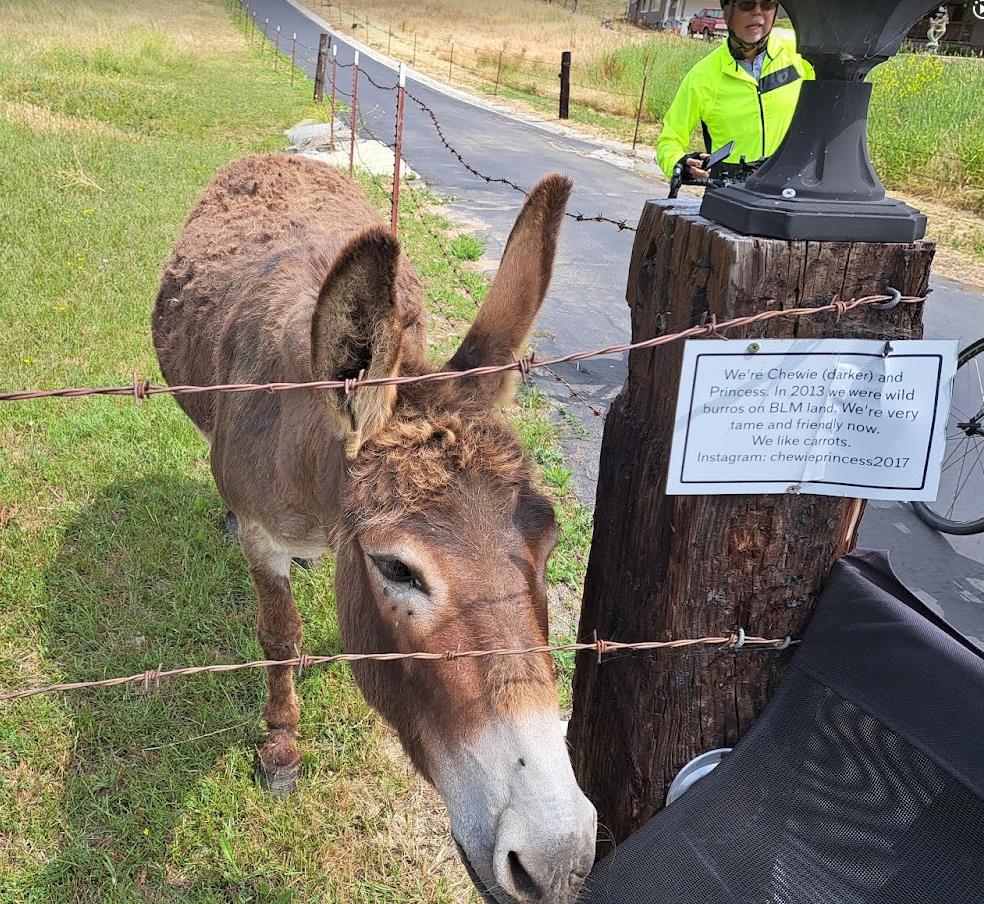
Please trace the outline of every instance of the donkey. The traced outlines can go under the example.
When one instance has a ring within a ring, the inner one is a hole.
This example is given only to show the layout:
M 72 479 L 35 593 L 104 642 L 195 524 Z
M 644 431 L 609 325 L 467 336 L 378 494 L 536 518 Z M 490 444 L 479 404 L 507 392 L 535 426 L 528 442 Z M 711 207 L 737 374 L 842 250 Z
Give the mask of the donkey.
M 521 648 L 547 643 L 546 564 L 558 532 L 552 505 L 535 490 L 521 445 L 494 407 L 513 390 L 511 375 L 359 388 L 353 390 L 183 394 L 177 401 L 210 444 L 211 468 L 219 491 L 235 518 L 259 604 L 258 637 L 267 659 L 295 658 L 301 645 L 301 624 L 290 586 L 291 557 L 315 558 L 334 547 L 338 615 L 344 647 L 356 652 Z M 426 359 L 425 309 L 418 275 L 355 184 L 329 166 L 293 155 L 248 156 L 219 171 L 193 207 L 162 277 L 153 317 L 153 336 L 162 370 L 170 384 L 262 383 L 420 375 L 434 371 Z M 363 695 L 393 726 L 417 769 L 438 789 L 449 811 L 452 835 L 475 885 L 489 902 L 564 904 L 574 899 L 593 861 L 596 813 L 576 784 L 560 723 L 551 659 L 545 655 L 438 661 L 359 662 L 352 667 Z M 536 184 L 513 227 L 497 276 L 468 333 L 444 370 L 511 362 L 524 349 L 547 290 L 571 181 L 555 174 Z M 268 669 L 267 737 L 258 755 L 258 770 L 274 787 L 292 788 L 300 763 L 296 734 L 300 714 L 290 666 Z

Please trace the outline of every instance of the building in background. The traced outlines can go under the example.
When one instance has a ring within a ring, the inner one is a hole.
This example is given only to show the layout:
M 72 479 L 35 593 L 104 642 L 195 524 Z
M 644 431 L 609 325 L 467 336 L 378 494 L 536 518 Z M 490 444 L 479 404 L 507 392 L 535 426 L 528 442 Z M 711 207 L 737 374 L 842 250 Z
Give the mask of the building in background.
M 953 0 L 943 3 L 949 15 L 949 24 L 941 43 L 941 53 L 971 53 L 984 54 L 984 0 Z M 719 7 L 719 3 L 709 2 L 705 0 L 629 0 L 626 18 L 642 28 L 661 29 L 665 23 L 687 21 L 704 8 Z M 909 31 L 908 40 L 918 49 L 925 45 L 930 15 L 934 13 L 940 4 L 928 5 L 926 15 Z M 787 15 L 780 6 L 779 17 Z
M 931 6 L 924 17 L 909 31 L 908 40 L 918 49 L 926 44 L 929 18 L 937 9 L 939 5 L 945 6 L 950 19 L 945 34 L 940 42 L 940 53 L 969 53 L 984 54 L 984 2 L 980 0 L 958 0 Z
M 720 3 L 712 0 L 665 0 L 630 0 L 627 10 L 627 17 L 630 21 L 643 28 L 658 29 L 668 22 L 685 22 L 706 8 L 720 9 Z M 780 6 L 778 14 L 780 18 L 786 15 Z

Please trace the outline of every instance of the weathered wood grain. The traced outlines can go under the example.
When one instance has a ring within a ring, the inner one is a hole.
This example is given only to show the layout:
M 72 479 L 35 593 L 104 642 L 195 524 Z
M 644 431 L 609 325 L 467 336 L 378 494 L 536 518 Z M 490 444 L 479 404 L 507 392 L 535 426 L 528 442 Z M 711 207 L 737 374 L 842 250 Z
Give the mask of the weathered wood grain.
M 832 561 L 852 546 L 862 506 L 858 501 L 816 496 L 757 495 L 668 497 L 664 494 L 683 345 L 678 343 L 631 353 L 627 382 L 609 413 L 604 434 L 593 538 L 579 631 L 580 639 L 655 640 L 725 634 L 741 625 L 750 635 L 800 637 Z M 574 711 L 569 733 L 578 781 L 598 809 L 600 821 L 619 841 L 635 831 L 663 805 L 666 788 L 680 767 L 702 751 L 734 745 L 765 706 L 783 676 L 789 654 L 680 652 L 614 655 L 600 665 L 589 656 L 580 657 L 575 677 Z M 926 293 L 934 246 L 927 242 L 894 245 L 792 242 L 742 236 L 701 218 L 693 201 L 648 202 L 640 223 L 631 263 L 627 291 L 634 341 L 684 329 L 713 314 L 720 320 L 756 313 L 769 306 L 786 308 L 829 304 L 838 293 L 844 298 L 879 293 L 890 284 L 909 296 Z M 753 325 L 743 335 L 776 338 L 797 337 L 920 338 L 923 305 L 916 303 L 883 313 L 864 308 L 838 321 L 833 314 Z

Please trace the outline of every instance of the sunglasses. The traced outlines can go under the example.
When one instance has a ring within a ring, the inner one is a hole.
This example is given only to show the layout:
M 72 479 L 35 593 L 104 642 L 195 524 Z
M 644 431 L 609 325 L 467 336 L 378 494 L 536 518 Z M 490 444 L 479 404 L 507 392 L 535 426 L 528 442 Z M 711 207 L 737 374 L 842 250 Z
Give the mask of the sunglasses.
M 764 12 L 776 10 L 779 5 L 779 0 L 735 0 L 734 4 L 741 12 L 749 12 L 758 7 Z

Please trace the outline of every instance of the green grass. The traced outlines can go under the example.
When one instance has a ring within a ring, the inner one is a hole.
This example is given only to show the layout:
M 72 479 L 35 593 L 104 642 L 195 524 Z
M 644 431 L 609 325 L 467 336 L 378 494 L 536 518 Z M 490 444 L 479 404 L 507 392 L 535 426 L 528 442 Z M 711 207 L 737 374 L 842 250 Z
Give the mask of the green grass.
M 42 697 L 0 707 L 0 904 L 295 902 L 460 902 L 474 900 L 433 795 L 407 769 L 344 669 L 310 671 L 299 683 L 303 704 L 304 791 L 287 801 L 271 800 L 252 783 L 252 752 L 260 737 L 264 682 L 255 672 L 186 679 L 147 694 L 131 689 Z M 0 207 L 6 249 L 0 259 L 0 386 L 23 387 L 117 383 L 133 372 L 159 380 L 148 324 L 160 267 L 194 198 L 218 166 L 243 153 L 280 148 L 284 128 L 312 114 L 309 83 L 294 87 L 234 31 L 224 4 L 205 0 L 63 3 L 8 4 L 0 24 L 0 148 L 5 165 Z M 0 414 L 0 688 L 122 675 L 154 667 L 248 659 L 260 655 L 253 627 L 255 601 L 241 555 L 218 531 L 224 509 L 211 480 L 203 444 L 173 402 L 97 399 L 4 404 Z M 406 191 L 402 239 L 426 282 L 435 323 L 448 316 L 439 344 L 450 347 L 487 287 L 478 275 L 457 272 L 447 260 L 472 259 L 476 246 L 465 239 L 446 249 L 445 223 L 432 198 L 419 218 Z M 294 576 L 308 651 L 338 651 L 330 566 Z M 563 464 L 542 453 L 559 501 L 566 538 L 551 566 L 551 581 L 580 586 L 589 522 L 568 500 Z M 548 440 L 534 413 L 519 405 L 531 450 Z

